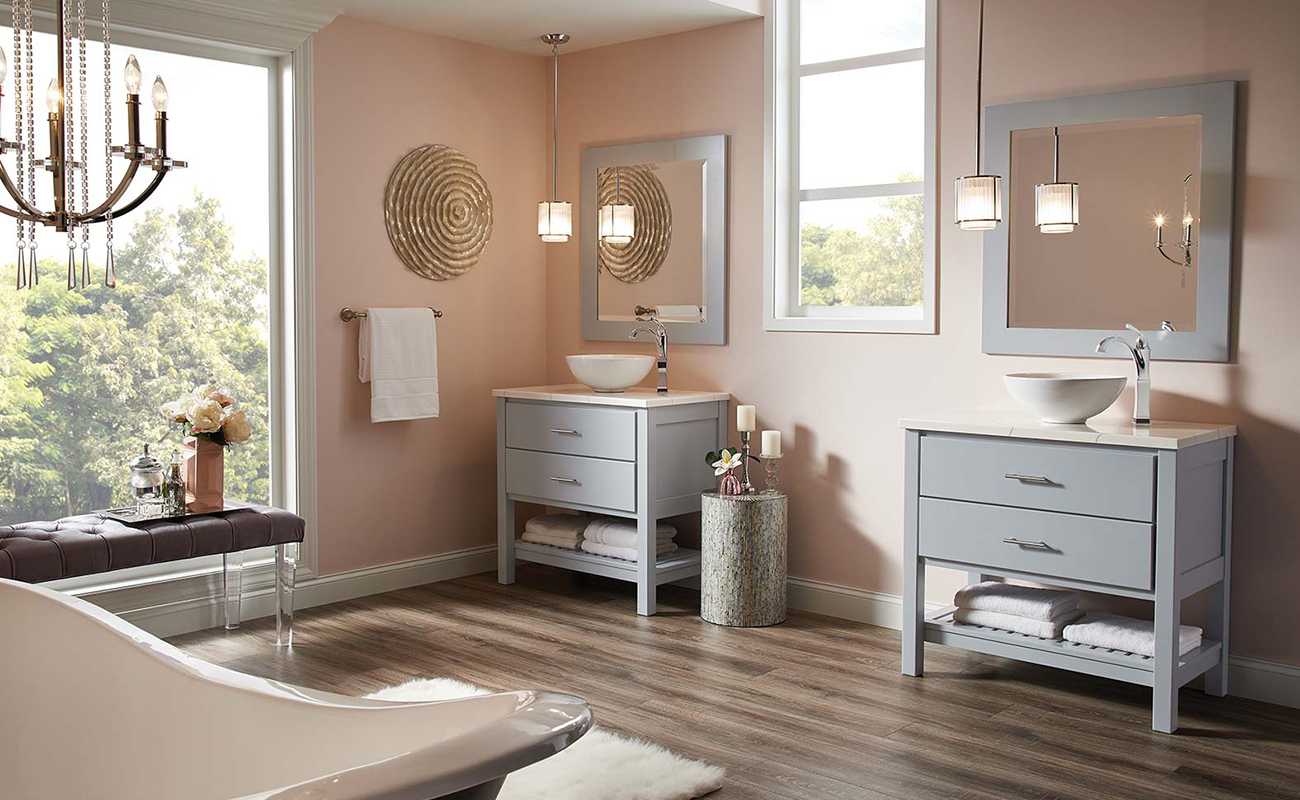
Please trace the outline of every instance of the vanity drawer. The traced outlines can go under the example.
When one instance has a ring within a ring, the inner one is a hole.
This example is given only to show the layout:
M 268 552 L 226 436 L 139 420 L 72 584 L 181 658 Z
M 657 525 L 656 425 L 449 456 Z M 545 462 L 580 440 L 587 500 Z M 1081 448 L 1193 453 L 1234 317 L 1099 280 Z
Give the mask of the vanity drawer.
M 636 458 L 635 410 L 593 407 L 582 408 L 511 401 L 506 404 L 506 445 L 510 448 L 632 461 Z
M 1151 524 L 929 498 L 919 499 L 918 548 L 920 556 L 980 566 L 992 567 L 1140 590 L 1152 590 L 1154 528 Z M 1007 539 L 1031 543 L 1023 546 Z
M 920 494 L 924 496 L 1150 522 L 1154 520 L 1155 458 L 1154 453 L 1067 445 L 1038 444 L 983 437 L 967 437 L 927 434 L 920 439 Z
M 508 494 L 634 512 L 636 508 L 636 464 L 631 462 L 547 453 L 516 449 L 506 449 L 506 490 Z

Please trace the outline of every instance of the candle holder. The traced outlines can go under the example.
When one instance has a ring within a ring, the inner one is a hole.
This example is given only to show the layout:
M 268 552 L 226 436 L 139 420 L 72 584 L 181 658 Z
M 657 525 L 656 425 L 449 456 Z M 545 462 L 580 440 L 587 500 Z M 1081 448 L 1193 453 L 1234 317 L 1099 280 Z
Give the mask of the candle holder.
M 750 452 L 750 439 L 753 432 L 747 431 L 741 431 L 740 435 L 742 443 L 742 474 L 741 483 L 743 493 L 750 493 L 754 491 L 753 485 L 750 480 L 749 470 Z
M 778 478 L 777 473 L 781 455 L 760 455 L 763 460 L 766 472 L 766 488 L 768 493 L 778 493 Z

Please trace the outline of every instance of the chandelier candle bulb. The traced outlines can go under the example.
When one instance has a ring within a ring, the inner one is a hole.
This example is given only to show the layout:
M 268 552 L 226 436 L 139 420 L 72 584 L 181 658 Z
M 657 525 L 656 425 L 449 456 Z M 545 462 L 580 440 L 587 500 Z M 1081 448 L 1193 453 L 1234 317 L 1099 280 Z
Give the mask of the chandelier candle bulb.
M 165 84 L 161 76 L 157 76 L 152 87 L 152 102 L 155 110 L 161 114 L 165 114 L 168 109 L 169 101 L 169 94 Z
M 778 458 L 782 456 L 781 441 L 781 435 L 779 430 L 763 430 L 761 436 L 761 449 L 760 456 L 766 458 Z
M 753 432 L 756 427 L 756 406 L 752 405 L 738 405 L 736 411 L 736 420 L 737 430 L 741 432 Z
M 138 95 L 142 84 L 142 72 L 134 53 L 128 57 L 124 71 L 124 80 L 126 89 L 129 94 Z

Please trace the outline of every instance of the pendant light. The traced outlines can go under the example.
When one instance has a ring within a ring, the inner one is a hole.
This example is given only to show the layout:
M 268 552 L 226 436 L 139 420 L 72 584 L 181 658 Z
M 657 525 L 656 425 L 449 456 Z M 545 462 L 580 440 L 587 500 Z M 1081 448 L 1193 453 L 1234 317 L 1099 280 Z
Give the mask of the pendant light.
M 1054 165 L 1052 183 L 1036 184 L 1035 196 L 1036 224 L 1042 234 L 1071 233 L 1079 223 L 1078 196 L 1078 183 L 1059 181 L 1059 128 L 1053 127 Z
M 599 231 L 600 237 L 605 243 L 623 245 L 630 243 L 634 236 L 634 206 L 621 203 L 621 188 L 619 174 L 619 168 L 615 165 L 614 172 L 616 191 L 613 203 L 602 206 L 599 213 Z
M 981 0 L 978 33 L 976 174 L 958 178 L 955 182 L 955 221 L 962 230 L 991 230 L 1002 220 L 1002 176 L 980 174 L 982 118 L 982 67 L 984 4 Z
M 550 200 L 538 204 L 538 234 L 543 242 L 554 243 L 567 242 L 572 232 L 572 208 L 570 203 L 558 199 L 558 47 L 570 40 L 569 34 L 546 34 L 540 38 L 552 47 L 554 67 L 553 90 L 553 186 Z

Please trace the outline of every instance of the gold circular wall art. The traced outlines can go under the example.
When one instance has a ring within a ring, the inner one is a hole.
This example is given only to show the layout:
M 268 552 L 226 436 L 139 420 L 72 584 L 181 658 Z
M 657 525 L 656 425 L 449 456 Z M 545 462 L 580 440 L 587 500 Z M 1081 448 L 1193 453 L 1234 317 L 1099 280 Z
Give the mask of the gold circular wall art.
M 390 241 L 399 258 L 415 273 L 432 280 L 448 280 L 462 275 L 473 267 L 491 236 L 493 217 L 492 198 L 486 182 L 473 163 L 460 151 L 444 145 L 425 145 L 410 152 L 402 158 L 390 176 L 385 193 L 385 222 Z
M 598 240 L 598 268 L 607 271 L 623 283 L 640 283 L 655 275 L 663 264 L 671 244 L 672 232 L 672 214 L 668 196 L 663 184 L 653 171 L 654 166 L 619 166 L 617 194 L 620 202 L 634 206 L 635 235 L 628 244 L 612 244 Z M 598 207 L 615 202 L 616 188 L 614 167 L 598 169 Z

